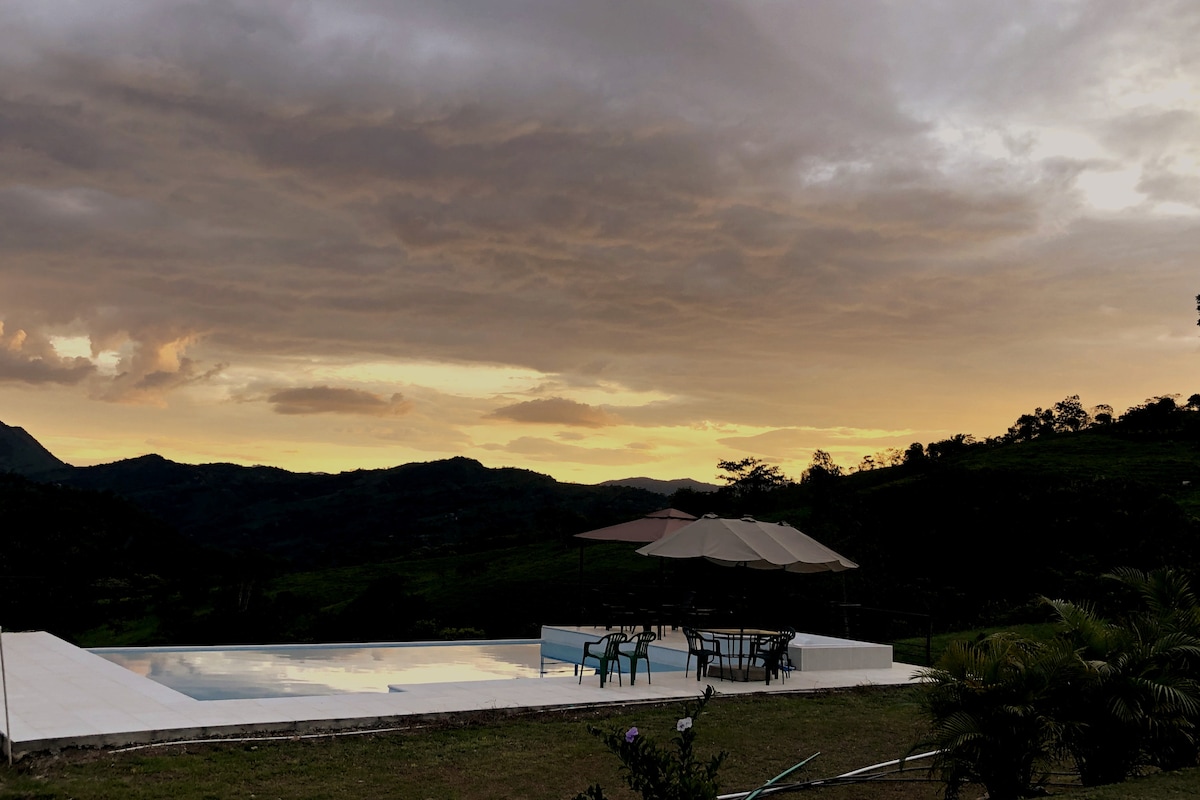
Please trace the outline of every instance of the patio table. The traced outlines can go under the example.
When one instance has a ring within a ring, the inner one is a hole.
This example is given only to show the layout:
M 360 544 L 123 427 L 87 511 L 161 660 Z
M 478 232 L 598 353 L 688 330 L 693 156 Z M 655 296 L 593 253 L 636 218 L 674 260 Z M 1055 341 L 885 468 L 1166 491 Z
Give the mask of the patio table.
M 750 681 L 750 663 L 753 652 L 753 644 L 761 637 L 780 635 L 781 631 L 777 630 L 758 628 L 704 628 L 699 631 L 720 640 L 727 644 L 724 648 L 726 657 L 732 659 L 734 655 L 733 646 L 736 644 L 737 670 L 730 672 L 729 677 L 733 680 Z

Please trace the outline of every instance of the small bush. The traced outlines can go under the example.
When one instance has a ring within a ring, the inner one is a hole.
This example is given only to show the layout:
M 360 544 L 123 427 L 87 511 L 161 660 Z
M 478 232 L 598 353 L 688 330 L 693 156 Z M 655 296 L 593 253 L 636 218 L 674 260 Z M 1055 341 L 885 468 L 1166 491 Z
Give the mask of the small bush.
M 704 762 L 697 758 L 694 749 L 696 729 L 694 724 L 716 691 L 709 685 L 694 707 L 684 706 L 683 714 L 676 724 L 676 735 L 672 740 L 673 747 L 661 746 L 634 727 L 624 730 L 603 730 L 589 725 L 589 732 L 601 739 L 607 748 L 620 759 L 625 780 L 629 787 L 647 800 L 715 800 L 718 794 L 717 774 L 727 754 L 723 751 Z M 606 800 L 602 787 L 594 783 L 584 792 L 577 795 L 575 800 Z

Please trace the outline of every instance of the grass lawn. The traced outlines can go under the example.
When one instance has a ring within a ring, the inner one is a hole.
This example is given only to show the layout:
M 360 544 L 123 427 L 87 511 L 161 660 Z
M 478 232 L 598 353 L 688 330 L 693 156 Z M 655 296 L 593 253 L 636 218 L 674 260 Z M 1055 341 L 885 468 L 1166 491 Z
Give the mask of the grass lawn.
M 951 643 L 958 642 L 976 642 L 992 634 L 1003 632 L 1012 633 L 1034 640 L 1047 641 L 1053 638 L 1058 631 L 1057 623 L 1046 622 L 1041 623 L 1013 624 L 934 634 L 930 640 L 930 651 L 932 660 L 935 664 Z M 892 644 L 897 650 L 897 660 L 904 660 L 908 663 L 923 663 L 921 658 L 901 658 L 901 654 L 918 654 L 923 657 L 925 644 L 924 639 L 911 638 L 898 640 Z
M 218 798 L 315 798 L 342 799 L 396 798 L 568 800 L 596 781 L 614 798 L 634 797 L 622 785 L 617 762 L 587 730 L 589 725 L 623 730 L 636 725 L 642 734 L 663 742 L 673 737 L 679 704 L 521 715 L 477 714 L 401 732 L 330 738 L 172 746 L 121 753 L 90 750 L 24 759 L 14 769 L 0 771 L 0 800 L 136 799 L 208 800 Z M 876 688 L 823 694 L 716 698 L 696 724 L 700 749 L 730 753 L 721 774 L 723 793 L 749 789 L 816 752 L 820 753 L 800 779 L 828 777 L 903 755 L 924 729 L 913 688 Z M 1196 796 L 1200 791 L 1200 771 L 1194 770 L 1091 791 L 1055 786 L 1051 792 L 1078 800 L 1106 800 Z M 924 781 L 924 771 L 913 769 L 888 781 L 818 789 L 820 797 L 931 800 L 940 797 L 941 785 Z

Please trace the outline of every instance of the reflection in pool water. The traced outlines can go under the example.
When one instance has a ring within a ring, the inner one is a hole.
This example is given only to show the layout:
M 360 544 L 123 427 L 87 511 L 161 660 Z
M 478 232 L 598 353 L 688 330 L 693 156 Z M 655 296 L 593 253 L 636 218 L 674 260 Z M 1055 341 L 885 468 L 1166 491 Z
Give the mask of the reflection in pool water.
M 254 647 L 199 648 L 96 648 L 91 652 L 198 700 L 261 698 L 365 692 L 388 692 L 391 685 L 455 682 L 574 675 L 574 665 L 553 660 L 551 652 L 543 659 L 542 646 L 537 640 L 509 640 L 488 642 L 349 645 L 289 645 Z

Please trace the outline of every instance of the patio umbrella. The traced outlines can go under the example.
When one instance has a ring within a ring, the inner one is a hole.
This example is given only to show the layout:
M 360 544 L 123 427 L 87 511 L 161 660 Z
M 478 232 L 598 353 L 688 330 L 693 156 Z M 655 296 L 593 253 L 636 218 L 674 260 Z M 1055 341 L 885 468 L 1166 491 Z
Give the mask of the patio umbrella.
M 644 543 L 654 542 L 696 521 L 698 517 L 672 508 L 666 508 L 646 515 L 637 519 L 577 534 L 575 538 L 587 540 Z M 579 571 L 579 579 L 582 584 L 583 564 L 583 542 L 580 542 Z
M 669 508 L 656 511 L 634 520 L 581 533 L 575 534 L 576 538 L 592 540 L 643 543 L 653 542 L 697 520 L 697 517 L 675 509 Z
M 721 518 L 711 513 L 667 537 L 639 548 L 636 552 L 645 555 L 683 559 L 702 558 L 720 565 L 766 570 L 779 570 L 794 573 L 838 572 L 857 568 L 857 565 L 788 524 L 760 522 L 750 517 L 735 519 Z M 743 589 L 742 606 L 746 605 L 745 589 Z
M 676 509 L 668 508 L 653 512 L 637 519 L 577 534 L 574 537 L 583 540 L 641 543 L 654 542 L 696 521 L 697 517 Z M 580 606 L 583 606 L 583 544 L 586 542 L 580 541 L 579 566 Z M 663 575 L 660 561 L 659 580 L 659 592 L 662 592 Z
M 672 534 L 639 548 L 637 553 L 668 558 L 702 558 L 726 566 L 744 566 L 755 569 L 774 569 L 797 573 L 836 572 L 857 568 L 857 565 L 788 524 L 760 522 L 750 517 L 731 519 L 707 515 Z

